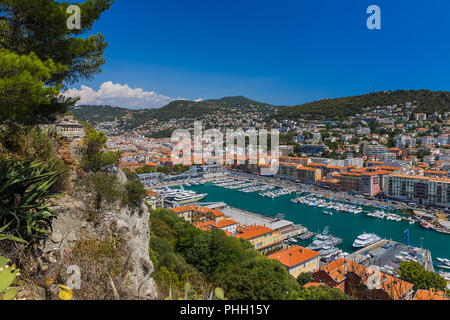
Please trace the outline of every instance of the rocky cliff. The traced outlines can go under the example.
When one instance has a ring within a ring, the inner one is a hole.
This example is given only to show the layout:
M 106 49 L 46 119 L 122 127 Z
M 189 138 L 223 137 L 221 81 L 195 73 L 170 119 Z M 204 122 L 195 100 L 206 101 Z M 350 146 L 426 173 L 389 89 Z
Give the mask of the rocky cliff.
M 35 272 L 41 279 L 40 286 L 46 290 L 25 290 L 22 296 L 29 298 L 42 298 L 49 299 L 56 298 L 58 290 L 58 284 L 65 284 L 70 274 L 66 274 L 69 266 L 75 265 L 80 271 L 81 284 L 79 289 L 73 290 L 74 298 L 87 299 L 158 299 L 157 288 L 152 276 L 153 265 L 149 257 L 149 243 L 150 239 L 149 222 L 150 214 L 145 203 L 135 213 L 127 207 L 122 206 L 120 201 L 113 203 L 97 214 L 102 218 L 94 222 L 87 218 L 88 204 L 86 200 L 89 196 L 78 189 L 76 184 L 80 181 L 80 173 L 73 165 L 70 170 L 69 185 L 64 195 L 51 200 L 51 210 L 58 213 L 58 217 L 53 220 L 51 233 L 48 240 L 41 243 L 39 250 L 42 255 L 38 259 Z M 73 141 L 70 146 L 60 149 L 65 151 L 65 158 L 69 152 L 72 159 L 76 159 L 75 150 L 79 141 Z M 120 171 L 116 173 L 122 183 L 126 181 L 125 175 Z

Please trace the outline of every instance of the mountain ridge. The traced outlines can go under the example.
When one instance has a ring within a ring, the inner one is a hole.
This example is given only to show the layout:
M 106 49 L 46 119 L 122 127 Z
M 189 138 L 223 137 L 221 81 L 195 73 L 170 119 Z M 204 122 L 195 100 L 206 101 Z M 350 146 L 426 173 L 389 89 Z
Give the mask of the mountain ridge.
M 271 114 L 278 110 L 278 107 L 265 103 L 256 101 L 240 96 L 235 96 L 231 97 L 226 97 L 219 99 L 214 99 L 201 101 L 175 100 L 164 106 L 159 108 L 149 109 L 130 109 L 105 105 L 85 105 L 73 107 L 69 109 L 79 120 L 93 122 L 105 122 L 117 120 L 127 122 L 126 128 L 135 128 L 153 119 L 157 119 L 161 121 L 169 121 L 172 119 L 183 119 L 181 118 L 192 119 L 199 118 L 203 116 L 216 114 L 219 112 L 258 112 Z
M 313 119 L 322 120 L 326 118 L 342 119 L 346 117 L 355 115 L 363 112 L 363 108 L 367 107 L 396 105 L 403 105 L 408 102 L 417 106 L 415 113 L 421 112 L 425 113 L 444 112 L 450 111 L 450 92 L 446 91 L 433 91 L 425 89 L 419 90 L 411 90 L 381 91 L 368 94 L 329 99 L 323 99 L 294 106 L 282 108 L 277 114 L 275 118 L 280 120 L 283 119 L 297 119 L 303 117 L 309 119 Z
M 208 115 L 213 115 L 221 112 L 233 114 L 260 112 L 268 118 L 273 118 L 279 120 L 286 119 L 295 120 L 301 118 L 320 120 L 329 119 L 341 119 L 361 113 L 365 107 L 396 105 L 403 105 L 408 102 L 417 106 L 414 112 L 432 113 L 437 112 L 450 112 L 450 91 L 434 91 L 423 89 L 420 90 L 409 90 L 381 91 L 362 95 L 323 99 L 292 106 L 279 106 L 257 101 L 241 96 L 234 96 L 201 101 L 175 100 L 162 107 L 153 109 L 132 109 L 110 106 L 78 106 L 70 109 L 79 120 L 93 122 L 100 122 L 113 121 L 117 119 L 126 123 L 125 128 L 135 128 L 153 119 L 168 121 L 172 119 L 196 119 Z

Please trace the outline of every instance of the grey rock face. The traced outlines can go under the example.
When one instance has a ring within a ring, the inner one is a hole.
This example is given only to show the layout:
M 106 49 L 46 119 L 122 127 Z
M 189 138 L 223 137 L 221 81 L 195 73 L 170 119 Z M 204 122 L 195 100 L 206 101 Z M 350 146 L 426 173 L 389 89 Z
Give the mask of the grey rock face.
M 154 270 L 152 262 L 149 257 L 149 242 L 150 240 L 149 223 L 150 214 L 147 207 L 143 205 L 138 212 L 133 213 L 127 208 L 123 208 L 118 205 L 111 209 L 102 212 L 105 217 L 100 224 L 94 225 L 93 223 L 86 221 L 85 210 L 85 203 L 69 195 L 62 198 L 52 200 L 51 209 L 59 214 L 57 218 L 53 220 L 52 225 L 53 230 L 49 240 L 42 244 L 41 248 L 44 254 L 51 254 L 58 251 L 61 255 L 67 250 L 72 249 L 76 242 L 83 238 L 101 238 L 106 235 L 111 234 L 116 234 L 125 240 L 125 245 L 127 249 L 128 267 L 127 274 L 130 285 L 129 284 L 130 295 L 139 300 L 158 299 L 156 284 L 151 276 Z

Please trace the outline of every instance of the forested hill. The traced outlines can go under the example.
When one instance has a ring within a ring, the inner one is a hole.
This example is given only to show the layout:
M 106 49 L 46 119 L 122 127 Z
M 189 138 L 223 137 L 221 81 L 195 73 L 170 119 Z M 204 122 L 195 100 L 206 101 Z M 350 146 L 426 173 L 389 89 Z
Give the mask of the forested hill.
M 272 105 L 251 100 L 244 97 L 226 97 L 221 99 L 200 101 L 198 102 L 183 100 L 176 100 L 163 107 L 156 109 L 148 109 L 134 110 L 109 106 L 100 106 L 92 105 L 78 106 L 70 109 L 79 120 L 92 122 L 94 123 L 118 120 L 126 123 L 126 127 L 133 128 L 153 119 L 157 119 L 163 121 L 167 121 L 173 119 L 196 119 L 208 115 L 212 115 L 222 113 L 226 115 L 238 115 L 244 113 L 260 114 L 263 116 L 268 116 L 273 115 L 278 108 Z
M 444 91 L 416 90 L 398 90 L 396 91 L 386 91 L 356 96 L 332 99 L 326 99 L 295 106 L 283 108 L 276 115 L 276 119 L 297 119 L 301 117 L 312 119 L 321 119 L 342 118 L 355 115 L 362 112 L 363 108 L 376 106 L 405 105 L 408 101 L 417 106 L 415 112 L 431 113 L 438 112 L 446 112 L 450 111 L 450 92 Z

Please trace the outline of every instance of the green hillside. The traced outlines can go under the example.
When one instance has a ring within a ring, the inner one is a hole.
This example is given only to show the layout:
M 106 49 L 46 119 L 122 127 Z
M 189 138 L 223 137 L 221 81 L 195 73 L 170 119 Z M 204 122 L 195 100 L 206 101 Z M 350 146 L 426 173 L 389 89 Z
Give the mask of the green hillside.
M 134 128 L 145 123 L 150 120 L 155 119 L 162 121 L 168 121 L 172 119 L 194 119 L 202 117 L 206 115 L 213 115 L 221 112 L 225 114 L 234 114 L 238 115 L 244 112 L 259 113 L 271 115 L 279 108 L 268 104 L 255 101 L 242 97 L 225 97 L 225 98 L 214 100 L 207 100 L 198 102 L 183 100 L 176 100 L 163 107 L 156 109 L 148 109 L 134 110 L 109 106 L 98 106 L 90 105 L 74 107 L 70 110 L 78 119 L 94 123 L 118 120 L 123 122 L 125 128 Z
M 355 115 L 362 112 L 363 108 L 373 106 L 404 105 L 407 101 L 417 105 L 415 112 L 420 112 L 429 113 L 450 111 L 450 92 L 435 92 L 428 90 L 398 90 L 396 91 L 386 91 L 357 96 L 348 97 L 333 99 L 325 99 L 300 105 L 284 108 L 276 115 L 276 119 L 297 119 L 301 117 L 312 119 L 321 119 L 342 118 Z
M 79 106 L 71 108 L 70 110 L 79 120 L 84 121 L 88 121 L 93 123 L 98 122 L 102 122 L 113 121 L 116 119 L 120 119 L 125 118 L 128 114 L 132 113 L 132 110 L 104 105 L 105 106 L 93 105 L 82 105 L 84 106 Z

